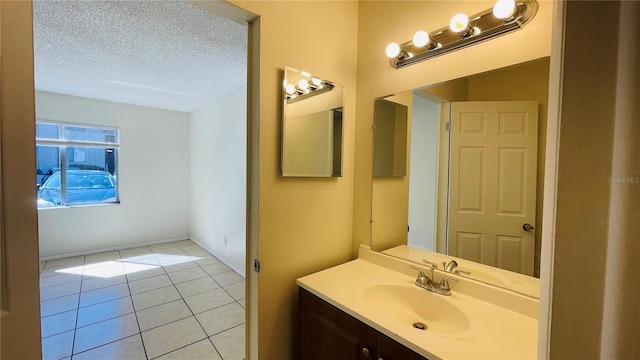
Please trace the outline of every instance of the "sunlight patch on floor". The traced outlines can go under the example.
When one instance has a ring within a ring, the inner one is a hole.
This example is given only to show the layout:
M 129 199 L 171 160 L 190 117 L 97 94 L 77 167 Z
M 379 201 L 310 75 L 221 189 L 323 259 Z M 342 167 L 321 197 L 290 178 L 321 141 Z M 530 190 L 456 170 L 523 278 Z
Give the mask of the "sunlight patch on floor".
M 173 265 L 201 259 L 201 257 L 184 255 L 158 254 L 148 254 L 122 259 L 115 261 L 106 261 L 56 270 L 56 272 L 61 273 L 91 276 L 94 277 L 107 278 L 124 275 L 156 268 L 162 266 Z

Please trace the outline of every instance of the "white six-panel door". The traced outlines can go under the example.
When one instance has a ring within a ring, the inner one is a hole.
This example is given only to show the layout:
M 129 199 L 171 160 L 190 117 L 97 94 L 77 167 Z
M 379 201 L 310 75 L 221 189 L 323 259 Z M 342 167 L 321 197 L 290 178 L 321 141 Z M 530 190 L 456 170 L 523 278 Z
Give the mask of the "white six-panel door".
M 528 224 L 535 228 L 537 137 L 538 103 L 529 101 L 503 102 L 451 102 L 451 142 L 450 189 L 448 233 L 448 254 L 455 256 L 533 276 L 535 239 L 534 230 L 522 228 Z

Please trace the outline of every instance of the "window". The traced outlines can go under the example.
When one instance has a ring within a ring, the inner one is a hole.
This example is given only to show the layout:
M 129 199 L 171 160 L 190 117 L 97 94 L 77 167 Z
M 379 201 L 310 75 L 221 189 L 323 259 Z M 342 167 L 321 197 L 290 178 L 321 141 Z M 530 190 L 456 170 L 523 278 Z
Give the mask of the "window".
M 109 203 L 119 203 L 117 181 L 118 171 L 119 129 L 83 125 L 67 124 L 39 121 L 36 124 L 36 148 L 38 199 L 38 208 Z

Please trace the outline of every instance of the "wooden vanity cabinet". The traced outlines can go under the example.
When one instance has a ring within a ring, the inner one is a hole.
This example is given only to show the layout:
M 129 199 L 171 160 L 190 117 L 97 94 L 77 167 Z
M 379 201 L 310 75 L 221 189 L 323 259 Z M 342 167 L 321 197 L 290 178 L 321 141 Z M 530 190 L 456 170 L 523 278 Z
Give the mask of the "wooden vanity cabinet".
M 371 359 L 378 360 L 425 360 L 425 358 L 335 307 L 304 289 L 299 287 L 300 360 L 367 360 Z
M 426 358 L 416 353 L 410 349 L 390 338 L 383 334 L 379 333 L 378 336 L 378 359 L 389 360 L 425 360 Z

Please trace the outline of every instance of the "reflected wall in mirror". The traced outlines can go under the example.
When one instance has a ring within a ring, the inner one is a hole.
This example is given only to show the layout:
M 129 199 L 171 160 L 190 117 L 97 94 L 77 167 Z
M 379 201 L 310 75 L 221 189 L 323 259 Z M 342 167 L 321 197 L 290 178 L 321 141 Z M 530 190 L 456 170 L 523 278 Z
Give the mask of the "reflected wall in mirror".
M 512 274 L 516 283 L 530 283 L 531 276 L 539 277 L 540 236 L 545 154 L 549 58 L 538 60 L 417 89 L 412 89 L 386 99 L 409 107 L 407 176 L 395 178 L 373 178 L 372 231 L 372 249 L 407 258 L 417 253 L 414 249 L 438 252 L 430 256 L 441 265 L 442 254 L 458 260 L 461 273 L 474 268 L 469 277 L 478 276 L 478 280 L 493 283 L 490 276 L 479 277 L 493 267 L 500 276 Z M 497 286 L 512 287 L 504 282 L 495 282 Z M 515 290 L 532 295 L 516 286 Z
M 282 175 L 286 177 L 342 177 L 343 97 L 344 88 L 333 82 L 306 72 L 286 67 L 284 72 L 283 89 L 282 143 L 281 164 Z
M 375 99 L 374 112 L 375 116 L 374 123 L 374 149 L 373 156 L 374 160 L 373 169 L 373 177 L 387 177 L 406 176 L 407 152 L 407 143 L 408 107 L 385 99 Z

